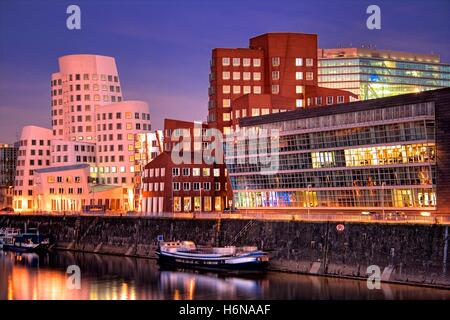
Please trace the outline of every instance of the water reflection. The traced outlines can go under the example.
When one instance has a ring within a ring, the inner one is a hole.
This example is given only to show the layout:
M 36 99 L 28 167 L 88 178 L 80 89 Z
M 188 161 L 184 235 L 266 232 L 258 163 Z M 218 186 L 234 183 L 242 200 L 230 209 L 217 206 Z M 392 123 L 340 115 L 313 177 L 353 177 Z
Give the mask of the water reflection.
M 368 290 L 364 281 L 269 272 L 265 273 L 227 273 L 201 272 L 189 270 L 160 270 L 155 260 L 151 260 L 66 252 L 60 252 L 42 255 L 6 252 L 0 251 L 0 299 L 11 299 L 55 300 L 59 299 L 124 300 L 147 299 L 182 299 L 186 300 L 201 299 L 366 299 L 450 299 L 450 291 L 391 284 L 382 284 L 382 290 Z M 66 270 L 69 265 L 79 265 L 82 273 L 80 290 L 69 290 L 66 285 L 67 277 Z

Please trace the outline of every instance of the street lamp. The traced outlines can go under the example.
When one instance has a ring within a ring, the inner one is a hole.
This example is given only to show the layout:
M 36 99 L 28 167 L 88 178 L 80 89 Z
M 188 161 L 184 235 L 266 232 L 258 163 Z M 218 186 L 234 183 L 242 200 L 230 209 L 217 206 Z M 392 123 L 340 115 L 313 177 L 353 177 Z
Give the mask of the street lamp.
M 309 221 L 310 211 L 310 205 L 311 207 L 310 198 L 310 188 L 312 187 L 311 184 L 308 184 L 307 187 L 307 209 L 308 207 L 307 212 L 307 218 Z
M 382 209 L 383 221 L 385 218 L 385 202 L 384 198 L 385 198 L 384 190 L 385 186 L 385 182 L 382 182 Z

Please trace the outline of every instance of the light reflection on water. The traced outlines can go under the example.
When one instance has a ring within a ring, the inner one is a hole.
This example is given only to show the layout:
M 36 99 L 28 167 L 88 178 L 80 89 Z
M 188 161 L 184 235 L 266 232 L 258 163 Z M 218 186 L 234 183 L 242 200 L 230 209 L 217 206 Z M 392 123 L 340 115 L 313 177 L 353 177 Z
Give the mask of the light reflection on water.
M 253 274 L 200 272 L 181 270 L 160 270 L 155 260 L 140 259 L 80 253 L 58 252 L 39 256 L 31 253 L 0 252 L 0 299 L 54 300 L 63 299 L 69 300 L 78 299 L 103 300 L 168 299 L 180 300 L 207 299 L 450 299 L 450 291 L 392 284 L 382 284 L 382 290 L 368 290 L 364 281 L 270 272 Z M 81 290 L 71 290 L 66 287 L 67 276 L 66 267 L 75 264 L 81 268 Z

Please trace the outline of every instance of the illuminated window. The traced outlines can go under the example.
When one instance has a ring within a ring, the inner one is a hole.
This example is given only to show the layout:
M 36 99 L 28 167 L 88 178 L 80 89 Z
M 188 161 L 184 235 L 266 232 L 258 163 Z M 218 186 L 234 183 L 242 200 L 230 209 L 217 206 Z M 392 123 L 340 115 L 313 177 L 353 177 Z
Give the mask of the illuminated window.
M 222 65 L 225 66 L 229 66 L 230 64 L 230 58 L 226 57 L 223 57 L 222 60 Z
M 316 168 L 331 167 L 335 165 L 335 157 L 334 152 L 312 152 L 311 155 L 313 168 Z
M 198 211 L 197 212 L 201 211 L 201 200 L 200 196 L 195 196 L 194 199 L 194 211 Z
M 295 61 L 295 65 L 298 66 L 302 66 L 303 64 L 303 59 L 301 58 L 296 58 Z
M 233 80 L 240 80 L 240 72 L 233 72 Z
M 257 58 L 253 59 L 253 66 L 256 67 L 260 67 L 261 65 L 261 59 Z
M 223 99 L 223 106 L 224 108 L 232 106 L 231 105 L 231 99 Z
M 302 80 L 303 78 L 303 72 L 296 72 L 296 76 L 295 74 L 296 80 Z
M 173 211 L 178 212 L 182 211 L 181 210 L 181 197 L 174 197 L 173 210 Z
M 191 197 L 183 197 L 183 211 L 186 212 L 190 212 L 191 210 Z
M 251 72 L 243 72 L 243 80 L 247 81 L 250 80 L 251 80 Z
M 261 72 L 253 72 L 253 80 L 257 81 L 261 80 Z

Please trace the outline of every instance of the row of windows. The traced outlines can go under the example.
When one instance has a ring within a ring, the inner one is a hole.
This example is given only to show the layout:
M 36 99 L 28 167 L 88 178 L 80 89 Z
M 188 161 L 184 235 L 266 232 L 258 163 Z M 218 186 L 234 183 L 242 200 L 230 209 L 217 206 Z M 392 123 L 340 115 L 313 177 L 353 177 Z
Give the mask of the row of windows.
M 182 176 L 191 176 L 197 177 L 201 175 L 207 177 L 211 176 L 211 169 L 209 168 L 191 168 L 184 168 L 180 171 L 180 169 L 181 168 L 172 168 L 172 176 L 180 176 L 180 172 L 183 172 L 182 173 Z M 218 168 L 213 168 L 213 173 L 214 177 L 219 177 L 220 175 L 220 169 Z
M 250 192 L 241 192 L 235 193 L 234 198 L 235 206 L 243 208 L 262 208 L 266 207 L 291 208 L 373 208 L 377 209 L 386 208 L 423 208 L 436 206 L 436 193 L 434 189 L 419 188 L 421 189 L 403 189 L 381 190 L 331 190 L 309 191 L 272 191 Z
M 113 116 L 116 119 L 122 119 L 122 112 L 118 112 L 114 113 L 110 112 L 111 113 L 98 113 L 97 115 L 97 119 L 98 121 L 103 120 L 113 120 Z M 150 114 L 146 113 L 144 113 L 134 112 L 134 116 L 132 112 L 125 112 L 124 115 L 125 119 L 131 119 L 133 118 L 137 120 L 141 119 L 144 120 L 150 120 Z
M 107 102 L 111 101 L 112 102 L 121 102 L 123 97 L 119 96 L 112 96 L 106 95 L 100 96 L 102 95 L 95 94 L 94 97 L 94 101 L 100 101 Z M 79 102 L 83 101 L 82 99 L 82 95 L 77 95 L 75 96 L 71 95 L 70 98 L 70 102 L 74 102 L 75 101 Z M 64 100 L 60 99 L 53 99 L 52 102 L 52 106 L 62 105 Z M 91 101 L 91 96 L 90 94 L 86 94 L 85 96 L 84 94 L 84 101 Z
M 84 81 L 85 80 L 89 80 L 98 81 L 98 80 L 105 81 L 113 82 L 113 81 L 117 83 L 119 82 L 118 76 L 114 75 L 115 76 L 111 75 L 102 74 L 98 75 L 99 74 L 93 74 L 91 75 L 86 73 L 84 74 L 69 74 L 68 81 L 80 81 L 82 76 Z M 52 81 L 51 82 L 51 86 L 62 85 L 62 79 L 56 79 Z
M 125 123 L 125 128 L 123 128 L 122 123 L 116 123 L 115 129 L 118 130 L 126 129 L 127 130 L 131 130 L 135 129 L 138 130 L 142 130 L 140 129 L 147 131 L 147 130 L 151 131 L 151 125 L 146 123 L 140 124 L 142 123 L 136 123 L 133 127 L 133 123 L 129 122 Z M 113 124 L 109 122 L 108 126 L 105 124 L 101 125 L 97 123 L 97 131 L 109 131 L 113 130 Z
M 199 196 L 195 196 L 193 197 L 174 197 L 173 206 L 173 211 L 178 212 L 185 211 L 183 212 L 202 211 L 212 211 L 212 197 L 208 196 L 201 197 Z M 218 196 L 214 196 L 214 211 L 222 211 L 222 197 Z
M 324 130 L 329 130 L 332 128 L 345 126 L 347 125 L 362 126 L 366 123 L 380 122 L 393 120 L 408 119 L 427 116 L 429 117 L 433 117 L 435 113 L 434 102 L 425 102 L 427 103 L 422 103 L 398 106 L 380 109 L 375 109 L 360 111 L 315 117 L 262 124 L 254 127 L 249 127 L 247 131 L 258 130 L 259 128 L 266 129 L 277 129 L 281 131 L 304 130 L 317 129 Z
M 250 94 L 252 89 L 252 86 L 245 86 L 235 85 L 231 86 L 229 85 L 225 85 L 223 86 L 222 87 L 222 93 L 225 94 L 230 94 L 231 92 L 231 88 L 233 89 L 232 93 L 235 94 L 240 94 L 241 92 L 241 87 L 243 91 L 243 94 Z M 253 86 L 253 93 L 256 94 L 261 94 L 262 92 L 262 87 L 260 86 Z
M 261 65 L 261 59 L 259 58 L 252 58 L 254 59 L 248 58 L 242 58 L 242 65 L 245 67 L 249 67 L 251 64 L 251 60 L 253 60 L 253 66 L 256 67 L 260 67 Z M 232 65 L 235 66 L 240 66 L 241 64 L 241 58 L 234 58 L 230 59 L 229 57 L 223 57 L 222 60 L 222 66 L 230 66 L 230 62 L 232 59 Z
M 230 62 L 232 65 L 236 67 L 241 65 L 241 58 L 235 58 L 223 57 L 222 60 L 222 66 L 230 66 Z M 272 57 L 271 62 L 272 62 L 272 66 L 276 67 L 280 66 L 281 62 L 281 58 L 279 57 Z M 242 65 L 245 67 L 250 67 L 251 63 L 251 59 L 249 58 L 242 58 Z M 305 60 L 305 64 L 307 67 L 311 67 L 315 64 L 312 58 L 306 58 Z M 253 58 L 253 66 L 256 67 L 260 67 L 261 65 L 261 59 L 259 58 Z M 303 58 L 294 58 L 296 59 L 292 61 L 295 62 L 295 66 L 303 66 Z
M 76 144 L 78 145 L 73 145 L 73 150 L 77 152 L 81 151 L 82 152 L 95 152 L 95 146 L 91 145 L 80 145 Z M 68 145 L 52 145 L 52 152 L 62 152 L 60 151 L 67 152 L 68 150 Z
M 276 175 L 263 175 L 256 173 L 252 173 L 237 176 L 231 175 L 231 182 L 233 190 L 258 190 L 312 188 L 368 188 L 375 187 L 377 188 L 397 186 L 423 186 L 435 184 L 436 176 L 435 165 L 412 166 L 381 168 L 351 169 L 326 170 L 314 171 L 281 172 Z
M 204 183 L 198 182 L 173 182 L 172 185 L 173 191 L 192 191 L 190 190 L 197 191 L 210 191 L 211 189 L 211 183 L 209 182 L 202 182 Z M 215 190 L 213 191 L 220 191 L 220 182 L 214 182 Z M 149 189 L 149 191 L 153 191 L 152 190 Z M 158 191 L 159 190 L 154 190 L 154 191 Z M 156 183 L 155 186 L 157 185 Z M 192 190 L 191 188 L 192 185 Z
M 388 144 L 403 144 L 408 141 L 428 141 L 431 145 L 435 139 L 435 123 L 431 120 L 420 121 L 400 123 L 336 130 L 323 131 L 297 134 L 280 135 L 277 148 L 280 152 L 303 151 L 342 148 L 356 146 Z M 265 142 L 264 140 L 254 140 L 249 137 L 248 141 L 241 141 L 233 146 L 239 155 L 255 155 L 259 153 L 259 148 L 258 144 Z M 233 154 L 226 154 L 232 158 Z
M 50 151 L 49 150 L 37 149 L 30 149 L 30 155 L 33 156 L 37 155 L 40 156 L 44 156 L 44 152 L 46 156 L 50 155 Z M 18 155 L 20 157 L 25 157 L 27 154 L 27 149 L 22 149 L 24 150 L 19 150 Z
M 31 141 L 31 145 L 36 146 L 36 145 L 43 146 L 47 145 L 48 147 L 50 144 L 50 140 L 45 140 L 39 139 L 41 140 L 32 139 Z M 27 146 L 28 144 L 28 140 L 20 140 L 19 142 L 19 146 Z
M 101 88 L 101 91 L 106 91 L 113 92 L 120 93 L 120 87 L 111 85 L 110 84 L 109 89 L 107 85 L 101 85 L 101 87 L 97 84 L 93 84 L 92 87 L 93 91 L 99 91 Z M 67 93 L 75 91 L 81 91 L 82 85 L 78 84 L 74 86 L 72 85 L 69 86 L 69 90 L 65 92 L 64 93 Z M 63 95 L 63 90 L 61 89 L 55 89 L 51 91 L 51 96 Z M 86 91 L 90 91 L 90 87 L 91 88 L 89 84 L 84 84 L 83 86 L 83 90 Z

